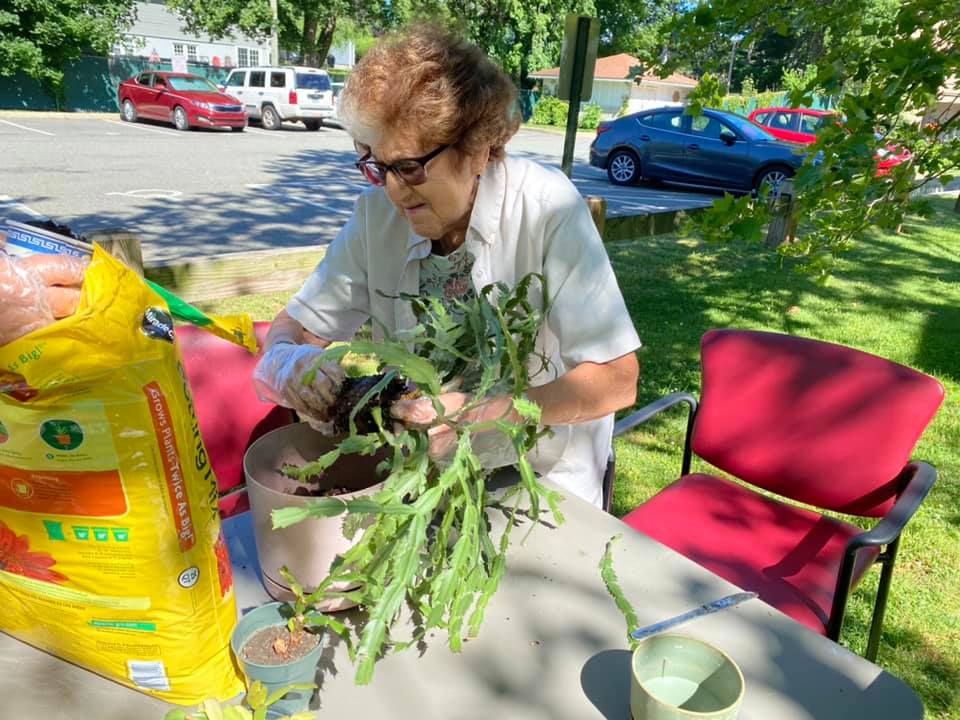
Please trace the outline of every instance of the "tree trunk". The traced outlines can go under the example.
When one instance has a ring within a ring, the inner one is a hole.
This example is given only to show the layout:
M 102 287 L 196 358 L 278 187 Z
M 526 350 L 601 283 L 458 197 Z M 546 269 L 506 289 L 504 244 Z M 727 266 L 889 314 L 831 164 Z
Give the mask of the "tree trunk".
M 319 34 L 316 40 L 316 55 L 319 61 L 318 67 L 326 67 L 329 53 L 332 43 L 337 21 L 337 17 L 332 14 L 327 20 Z
M 316 15 L 311 12 L 305 11 L 304 16 L 303 31 L 300 48 L 302 63 L 307 66 L 317 67 L 316 56 L 316 45 L 318 25 L 318 21 Z
M 960 213 L 960 193 L 958 193 L 957 199 L 954 206 L 954 211 L 958 213 Z

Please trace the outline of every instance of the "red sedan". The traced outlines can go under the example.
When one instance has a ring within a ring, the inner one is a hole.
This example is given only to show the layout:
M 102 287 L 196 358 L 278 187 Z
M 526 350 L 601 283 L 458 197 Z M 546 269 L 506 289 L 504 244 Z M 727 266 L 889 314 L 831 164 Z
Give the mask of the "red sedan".
M 805 145 L 816 142 L 816 133 L 826 122 L 840 122 L 840 117 L 836 112 L 802 108 L 771 107 L 757 109 L 750 113 L 749 120 L 762 127 L 779 139 Z M 892 145 L 877 150 L 877 176 L 889 174 L 891 168 L 904 162 L 911 158 L 912 154 L 908 149 Z
M 185 131 L 195 127 L 228 127 L 237 132 L 243 131 L 247 124 L 247 116 L 241 103 L 235 98 L 222 92 L 206 78 L 192 74 L 148 71 L 122 82 L 118 89 L 118 101 L 123 121 L 133 122 L 140 118 L 158 120 L 173 123 L 177 130 Z

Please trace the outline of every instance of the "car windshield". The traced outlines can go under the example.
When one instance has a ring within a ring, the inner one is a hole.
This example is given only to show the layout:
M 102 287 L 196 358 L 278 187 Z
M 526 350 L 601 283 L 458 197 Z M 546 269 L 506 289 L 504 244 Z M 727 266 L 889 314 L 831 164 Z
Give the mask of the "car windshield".
M 214 92 L 219 92 L 218 88 L 205 78 L 199 77 L 175 77 L 167 77 L 168 84 L 174 89 L 181 91 Z
M 327 91 L 331 89 L 331 85 L 328 75 L 317 73 L 296 73 L 296 85 L 297 89 Z
M 772 134 L 751 122 L 746 118 L 733 114 L 723 114 L 723 120 L 733 127 L 748 140 L 753 141 L 772 141 L 776 139 Z

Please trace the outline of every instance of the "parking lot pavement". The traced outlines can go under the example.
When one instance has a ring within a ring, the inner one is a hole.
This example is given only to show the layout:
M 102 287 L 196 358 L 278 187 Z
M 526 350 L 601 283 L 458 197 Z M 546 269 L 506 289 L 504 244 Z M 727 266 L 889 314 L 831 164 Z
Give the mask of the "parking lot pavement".
M 366 185 L 354 167 L 353 143 L 343 130 L 326 127 L 314 133 L 295 123 L 273 132 L 252 125 L 243 133 L 207 130 L 183 133 L 160 123 L 124 123 L 114 116 L 100 114 L 79 118 L 36 117 L 23 113 L 0 114 L 0 147 L 4 156 L 0 169 L 0 216 L 19 220 L 49 217 L 83 232 L 110 227 L 126 227 L 144 237 L 144 258 L 151 263 L 239 251 L 321 245 L 330 241 L 349 216 L 356 196 Z M 618 188 L 610 184 L 601 171 L 586 164 L 590 135 L 578 136 L 574 181 L 583 194 L 606 196 L 611 215 L 710 205 L 715 196 L 645 187 Z M 559 166 L 563 135 L 522 129 L 509 145 L 509 152 Z

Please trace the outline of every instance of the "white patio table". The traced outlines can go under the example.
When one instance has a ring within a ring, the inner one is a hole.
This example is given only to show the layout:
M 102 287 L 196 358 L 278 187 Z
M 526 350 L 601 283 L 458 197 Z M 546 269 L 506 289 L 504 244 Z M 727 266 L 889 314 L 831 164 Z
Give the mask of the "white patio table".
M 605 590 L 598 568 L 608 538 L 624 533 L 615 553 L 615 567 L 642 623 L 653 623 L 739 589 L 581 500 L 571 497 L 561 504 L 567 521 L 559 527 L 537 526 L 521 546 L 526 527 L 517 528 L 505 578 L 488 608 L 479 637 L 466 643 L 459 656 L 449 652 L 443 632 L 427 638 L 422 653 L 414 649 L 381 660 L 370 686 L 354 686 L 352 667 L 342 644 L 325 650 L 318 677 L 321 688 L 314 701 L 320 719 L 476 720 L 498 718 L 513 720 L 629 719 L 629 662 L 624 619 Z M 924 717 L 923 704 L 909 686 L 870 662 L 802 626 L 757 599 L 680 626 L 676 630 L 716 644 L 739 664 L 747 682 L 740 720 L 912 720 Z M 0 720 L 161 720 L 169 705 L 82 670 L 0 633 Z M 249 512 L 225 521 L 240 612 L 269 600 L 260 583 Z

